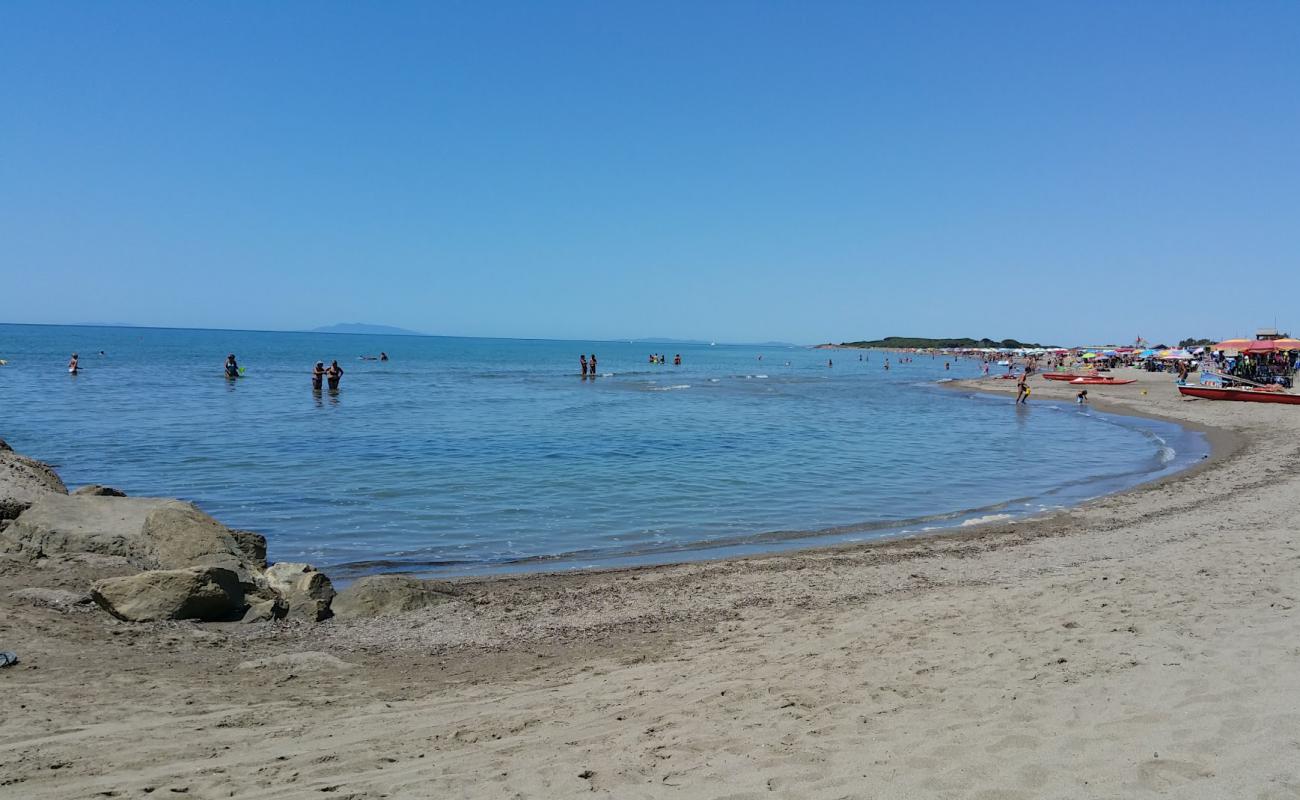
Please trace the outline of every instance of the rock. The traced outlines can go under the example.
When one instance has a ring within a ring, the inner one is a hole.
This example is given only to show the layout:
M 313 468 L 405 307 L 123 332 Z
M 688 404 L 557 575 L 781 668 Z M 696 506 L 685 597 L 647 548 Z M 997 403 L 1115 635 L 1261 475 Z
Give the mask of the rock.
M 283 598 L 288 605 L 288 617 L 319 622 L 331 616 L 331 602 L 335 595 L 332 584 L 327 576 L 306 563 L 282 562 L 270 566 L 264 573 L 265 582 L 268 588 Z
M 55 471 L 46 464 L 15 453 L 6 445 L 0 452 L 0 519 L 14 519 L 40 498 L 49 495 L 66 495 L 67 489 Z
M 127 497 L 126 493 L 119 489 L 112 487 L 95 484 L 80 487 L 70 493 L 74 496 L 98 496 Z
M 92 553 L 126 558 L 138 568 L 149 569 L 158 567 L 153 546 L 142 534 L 145 518 L 167 501 L 147 499 L 67 495 L 48 493 L 38 499 L 7 527 L 0 538 L 0 550 L 6 549 L 24 551 L 36 557 L 75 553 Z
M 249 589 L 254 585 L 261 564 L 248 558 L 233 532 L 191 504 L 175 500 L 94 495 L 63 495 L 50 493 L 38 498 L 0 533 L 0 552 L 19 552 L 33 558 L 64 556 L 79 553 L 124 558 L 137 569 L 166 570 L 204 565 L 222 567 L 236 572 Z
M 237 530 L 232 529 L 230 532 L 246 561 L 259 571 L 267 569 L 267 545 L 266 538 L 262 535 L 251 531 Z
M 87 605 L 93 601 L 88 593 L 80 593 L 57 589 L 41 588 L 34 587 L 12 591 L 8 594 L 10 598 L 18 602 L 37 607 L 48 607 L 63 611 L 70 611 L 73 607 Z
M 191 504 L 177 501 L 169 501 L 151 511 L 144 520 L 141 533 L 153 546 L 155 563 L 159 569 L 176 569 L 196 565 L 218 566 L 237 572 L 242 583 L 253 585 L 255 568 L 247 560 L 232 531 Z
M 12 449 L 7 443 L 4 439 L 0 439 L 0 452 L 12 452 Z
M 241 621 L 247 623 L 267 622 L 284 618 L 288 611 L 287 603 L 279 595 L 270 599 L 264 600 L 251 604 Z
M 201 566 L 183 569 L 148 571 L 136 575 L 105 579 L 95 583 L 91 593 L 95 602 L 115 617 L 131 623 L 174 619 L 195 619 L 205 621 L 217 621 L 237 618 L 244 609 L 243 588 L 237 574 L 233 570 L 212 566 Z
M 403 575 L 374 575 L 361 578 L 337 594 L 332 604 L 333 613 L 341 619 L 348 619 L 395 615 L 414 611 L 447 602 L 459 593 L 454 584 L 442 581 L 426 581 Z

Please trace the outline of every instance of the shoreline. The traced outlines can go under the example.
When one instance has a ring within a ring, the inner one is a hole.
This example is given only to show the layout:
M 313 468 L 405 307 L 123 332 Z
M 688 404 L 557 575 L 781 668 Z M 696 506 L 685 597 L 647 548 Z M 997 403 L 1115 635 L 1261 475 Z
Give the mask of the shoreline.
M 1151 413 L 1218 431 L 1211 457 L 1184 471 L 1032 521 L 708 562 L 459 580 L 454 601 L 397 616 L 310 624 L 123 624 L 98 611 L 67 611 L 19 603 L 8 592 L 34 586 L 72 587 L 81 565 L 0 566 L 0 647 L 19 650 L 23 663 L 0 672 L 0 682 L 19 702 L 0 741 L 0 795 L 53 798 L 175 790 L 199 797 L 424 797 L 812 797 L 1291 797 L 1300 786 L 1292 742 L 1300 677 L 1292 667 L 1300 642 L 1300 541 L 1290 500 L 1300 488 L 1300 418 L 1285 407 L 1180 400 L 1162 376 L 1105 392 L 1119 413 Z M 1038 382 L 1033 397 L 1073 398 Z

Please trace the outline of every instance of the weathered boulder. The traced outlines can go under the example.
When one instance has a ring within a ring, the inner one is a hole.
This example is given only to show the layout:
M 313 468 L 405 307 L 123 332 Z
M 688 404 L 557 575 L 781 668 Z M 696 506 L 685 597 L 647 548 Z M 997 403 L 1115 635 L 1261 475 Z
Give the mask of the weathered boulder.
M 123 558 L 138 569 L 177 569 L 202 565 L 222 567 L 236 572 L 242 582 L 251 587 L 262 564 L 247 556 L 243 547 L 256 551 L 256 543 L 246 538 L 244 546 L 233 532 L 189 503 L 167 499 L 88 495 L 63 495 L 50 493 L 38 498 L 0 533 L 0 552 L 19 552 L 34 558 L 86 553 Z
M 312 621 L 320 621 L 331 617 L 331 602 L 336 595 L 328 576 L 306 563 L 282 562 L 271 565 L 263 575 L 265 585 L 284 600 L 288 607 L 287 617 Z
M 232 529 L 230 532 L 242 554 L 249 565 L 260 571 L 267 568 L 267 541 L 263 535 L 250 531 Z
M 245 584 L 252 584 L 255 569 L 247 560 L 232 531 L 191 504 L 170 500 L 151 511 L 144 520 L 141 532 L 144 538 L 152 544 L 157 568 L 174 569 L 197 565 L 219 566 L 236 572 Z
M 247 623 L 267 622 L 284 618 L 288 612 L 288 605 L 282 597 L 276 595 L 269 599 L 259 600 L 250 604 L 247 611 L 242 618 L 242 622 Z
M 44 495 L 67 495 L 66 487 L 53 469 L 46 464 L 15 453 L 6 444 L 0 451 L 0 519 L 14 519 Z
M 341 619 L 348 619 L 395 615 L 414 611 L 447 602 L 460 592 L 453 584 L 443 581 L 420 580 L 409 576 L 395 575 L 374 575 L 361 578 L 338 593 L 334 599 L 331 607 L 334 614 Z
M 89 605 L 92 601 L 91 595 L 84 592 L 75 592 L 57 589 L 32 587 L 9 592 L 8 596 L 17 602 L 38 607 L 46 607 L 66 611 L 78 606 Z
M 143 622 L 174 619 L 189 619 L 216 621 L 238 618 L 244 610 L 244 593 L 238 575 L 232 570 L 214 566 L 200 566 L 183 569 L 149 571 L 134 575 L 100 580 L 94 586 L 91 593 L 96 603 L 117 618 L 132 622 Z
M 151 543 L 142 534 L 145 518 L 167 500 L 87 496 L 75 497 L 62 494 L 47 493 L 34 502 L 0 534 L 0 550 L 19 550 L 38 557 L 72 553 L 89 553 L 124 557 L 140 568 L 154 568 L 158 566 Z
M 97 484 L 84 485 L 71 492 L 72 496 L 98 496 L 127 497 L 126 493 L 119 489 L 112 487 Z

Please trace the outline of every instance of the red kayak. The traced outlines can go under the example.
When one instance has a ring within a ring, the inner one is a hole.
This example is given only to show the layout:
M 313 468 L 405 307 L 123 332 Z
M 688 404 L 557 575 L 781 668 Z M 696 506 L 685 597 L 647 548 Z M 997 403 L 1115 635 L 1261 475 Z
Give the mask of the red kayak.
M 1280 390 L 1274 390 L 1243 388 L 1221 388 L 1206 386 L 1178 386 L 1179 392 L 1184 395 L 1205 399 L 1271 403 L 1294 404 L 1300 405 L 1300 395 L 1291 394 Z
M 1090 378 L 1097 377 L 1096 375 L 1065 373 L 1055 372 L 1057 373 L 1043 373 L 1042 377 L 1047 380 L 1058 381 L 1072 381 L 1081 378 Z
M 1120 379 L 1104 377 L 1079 377 L 1069 381 L 1071 384 L 1084 385 L 1125 385 L 1135 383 L 1136 379 Z

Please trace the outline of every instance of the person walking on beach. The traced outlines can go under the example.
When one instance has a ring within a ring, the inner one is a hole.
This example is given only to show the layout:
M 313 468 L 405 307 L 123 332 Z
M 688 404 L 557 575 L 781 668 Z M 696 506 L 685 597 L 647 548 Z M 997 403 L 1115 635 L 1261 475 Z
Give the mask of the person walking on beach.
M 68 373 L 74 375 L 78 373 L 79 367 L 79 359 L 78 354 L 74 352 L 71 356 L 68 366 Z
M 338 363 L 337 360 L 333 360 L 330 367 L 325 371 L 328 387 L 331 391 L 336 391 L 339 387 L 339 383 L 344 371 Z
M 580 354 L 580 362 L 581 374 L 584 379 L 588 376 L 588 364 L 587 359 L 585 354 Z
M 322 361 L 317 361 L 312 373 L 312 389 L 318 393 L 322 388 L 322 385 L 326 372 Z
M 226 378 L 231 379 L 239 378 L 240 369 L 237 363 L 236 357 L 233 353 L 228 355 L 224 367 L 224 373 Z
M 1027 373 L 1022 373 L 1017 382 L 1017 393 L 1016 404 L 1026 404 L 1030 391 L 1027 383 Z

